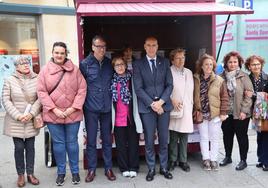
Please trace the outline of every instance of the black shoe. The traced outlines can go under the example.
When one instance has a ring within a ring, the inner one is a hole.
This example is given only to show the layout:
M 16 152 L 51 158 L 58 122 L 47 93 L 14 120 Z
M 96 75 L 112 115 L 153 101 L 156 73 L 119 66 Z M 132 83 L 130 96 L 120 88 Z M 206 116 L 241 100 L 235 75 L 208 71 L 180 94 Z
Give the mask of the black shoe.
M 170 161 L 168 164 L 167 170 L 168 169 L 169 171 L 173 171 L 176 165 L 176 162 Z
M 78 173 L 74 174 L 72 174 L 72 184 L 75 185 L 80 184 L 80 177 Z
M 257 169 L 258 168 L 262 168 L 263 166 L 264 165 L 260 162 L 256 164 Z
M 221 166 L 225 166 L 231 163 L 232 163 L 232 159 L 229 157 L 225 157 L 220 163 L 219 165 Z
M 263 165 L 262 167 L 263 171 L 268 171 L 268 165 Z
M 190 171 L 190 167 L 188 163 L 186 162 L 179 162 L 179 166 L 183 171 L 188 172 Z
M 146 177 L 146 181 L 152 181 L 154 178 L 155 174 L 155 170 L 149 170 Z
M 167 179 L 172 179 L 173 177 L 171 173 L 166 169 L 162 168 L 160 168 L 160 174 L 162 175 Z
M 65 174 L 58 174 L 56 181 L 56 185 L 59 186 L 60 186 L 64 185 L 65 181 Z
M 239 171 L 244 169 L 248 166 L 247 165 L 246 161 L 242 160 L 241 160 L 238 165 L 237 165 L 235 169 Z

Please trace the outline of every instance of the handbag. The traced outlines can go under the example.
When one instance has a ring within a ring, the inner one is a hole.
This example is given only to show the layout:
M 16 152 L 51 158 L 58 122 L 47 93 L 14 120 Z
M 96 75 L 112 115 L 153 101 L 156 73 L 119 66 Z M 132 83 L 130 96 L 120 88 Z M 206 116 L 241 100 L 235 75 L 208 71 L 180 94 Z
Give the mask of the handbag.
M 183 116 L 183 109 L 182 107 L 180 111 L 178 111 L 172 110 L 170 113 L 170 118 L 182 118 Z
M 193 116 L 193 123 L 195 124 L 199 124 L 203 122 L 203 116 L 202 112 L 198 111 L 194 111 Z
M 261 132 L 267 132 L 268 130 L 268 120 L 266 120 L 262 119 L 261 122 L 261 127 L 260 128 Z
M 41 113 L 40 113 L 34 117 L 33 120 L 33 125 L 35 129 L 39 129 L 45 126 Z

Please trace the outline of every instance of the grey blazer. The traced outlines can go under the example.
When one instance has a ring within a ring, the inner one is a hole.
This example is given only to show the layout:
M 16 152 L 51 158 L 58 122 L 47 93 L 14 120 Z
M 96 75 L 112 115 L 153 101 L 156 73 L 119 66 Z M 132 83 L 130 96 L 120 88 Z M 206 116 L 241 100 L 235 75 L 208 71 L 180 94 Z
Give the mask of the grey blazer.
M 165 101 L 163 107 L 164 111 L 171 111 L 173 108 L 170 97 L 173 89 L 173 80 L 170 68 L 170 64 L 168 60 L 159 56 L 158 55 L 156 60 L 157 68 L 157 72 L 155 78 L 153 75 L 148 61 L 146 57 L 143 58 L 134 62 L 133 64 L 134 78 L 134 82 L 135 90 L 138 100 L 138 107 L 139 113 L 148 113 L 152 111 L 150 106 L 153 101 L 155 97 L 157 97 Z

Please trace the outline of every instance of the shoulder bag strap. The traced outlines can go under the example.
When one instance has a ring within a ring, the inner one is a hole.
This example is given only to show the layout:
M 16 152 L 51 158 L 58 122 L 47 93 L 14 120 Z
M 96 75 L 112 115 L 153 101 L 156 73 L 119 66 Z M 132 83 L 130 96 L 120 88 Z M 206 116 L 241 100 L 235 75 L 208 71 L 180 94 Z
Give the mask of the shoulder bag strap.
M 48 92 L 49 95 L 55 91 L 55 89 L 56 89 L 63 78 L 64 75 L 66 71 L 64 69 L 63 72 L 60 78 L 57 83 L 52 90 Z
M 22 91 L 24 95 L 26 101 L 30 104 L 32 103 L 29 101 L 31 101 L 29 96 L 27 94 L 21 81 L 19 78 L 17 78 L 14 76 L 19 84 Z

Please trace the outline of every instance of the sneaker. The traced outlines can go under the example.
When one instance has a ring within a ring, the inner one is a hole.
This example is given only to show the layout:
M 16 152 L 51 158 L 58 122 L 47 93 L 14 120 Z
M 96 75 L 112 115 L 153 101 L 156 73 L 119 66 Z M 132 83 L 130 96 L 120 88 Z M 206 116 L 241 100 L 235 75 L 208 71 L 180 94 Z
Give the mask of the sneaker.
M 211 170 L 210 161 L 211 160 L 204 160 L 203 163 L 203 169 L 207 171 L 210 171 Z
M 56 185 L 59 186 L 60 186 L 64 185 L 65 181 L 65 174 L 58 174 L 56 181 Z
M 219 170 L 219 166 L 217 161 L 211 161 L 210 164 L 212 170 L 217 171 Z
M 78 173 L 74 174 L 72 174 L 72 184 L 75 185 L 80 184 L 80 177 Z
M 130 171 L 129 174 L 131 178 L 133 178 L 137 176 L 137 172 L 135 171 Z
M 123 177 L 130 177 L 130 172 L 128 171 L 124 171 L 122 174 Z

